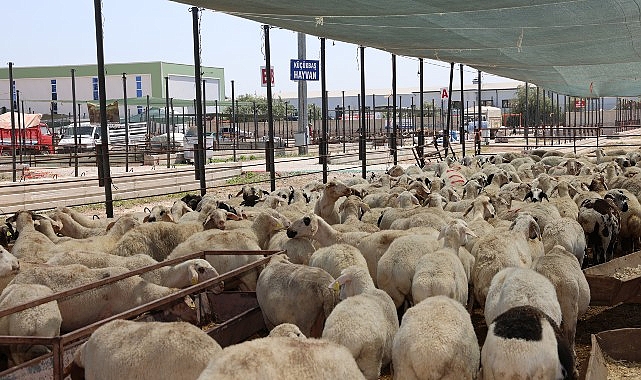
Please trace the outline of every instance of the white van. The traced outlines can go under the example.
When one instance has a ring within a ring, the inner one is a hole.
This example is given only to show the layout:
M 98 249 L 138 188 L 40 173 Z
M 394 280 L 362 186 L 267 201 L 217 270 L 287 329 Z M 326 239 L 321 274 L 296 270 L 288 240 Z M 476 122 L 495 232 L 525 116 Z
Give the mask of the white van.
M 72 124 L 61 128 L 61 138 L 56 147 L 56 152 L 60 153 L 73 152 L 77 134 L 78 146 L 78 152 L 87 152 L 94 151 L 97 145 L 101 145 L 101 126 L 97 124 L 85 123 L 78 124 L 74 135 L 74 128 Z M 109 148 L 121 148 L 124 146 L 126 129 L 124 124 L 108 124 L 108 138 Z M 132 123 L 128 125 L 129 133 L 129 146 L 143 143 L 146 139 L 147 131 L 146 123 Z

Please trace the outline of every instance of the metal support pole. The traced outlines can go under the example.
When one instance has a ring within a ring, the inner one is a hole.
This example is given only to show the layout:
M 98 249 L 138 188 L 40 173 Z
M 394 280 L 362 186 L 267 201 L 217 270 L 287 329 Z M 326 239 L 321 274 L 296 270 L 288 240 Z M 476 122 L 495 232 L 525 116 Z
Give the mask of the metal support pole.
M 526 149 L 528 148 L 529 128 L 529 95 L 529 84 L 527 81 L 525 84 L 525 101 L 524 122 L 524 129 L 525 141 Z
M 482 98 L 481 93 L 482 89 L 481 76 L 481 72 L 482 71 L 478 70 L 478 92 L 477 96 L 478 112 L 477 116 L 478 118 L 478 129 L 477 134 L 478 138 L 477 145 L 477 150 L 476 154 L 479 155 L 481 154 L 481 148 L 482 126 Z M 489 122 L 488 125 L 489 128 Z
M 326 50 L 325 48 L 326 40 L 322 36 L 320 40 L 321 48 L 321 90 L 322 98 L 321 139 L 322 148 L 323 184 L 327 183 L 328 159 L 328 154 L 327 121 L 327 115 L 328 105 L 326 85 L 326 59 L 325 54 Z
M 360 148 L 362 163 L 362 178 L 366 180 L 366 167 L 367 163 L 366 156 L 366 126 L 365 107 L 366 101 L 365 96 L 365 72 L 364 51 L 365 47 L 360 45 L 360 52 L 361 84 L 361 93 L 360 100 L 361 98 L 360 117 Z
M 73 113 L 73 122 L 74 144 L 74 174 L 77 178 L 79 174 L 78 167 L 78 146 L 77 123 L 77 118 L 78 116 L 76 110 L 76 105 L 77 101 L 76 99 L 75 76 L 75 69 L 71 69 L 71 79 L 72 91 Z
M 236 154 L 236 145 L 238 137 L 236 127 L 235 92 L 235 81 L 231 80 L 231 96 L 232 101 L 231 106 L 231 119 L 230 123 L 231 129 L 232 144 L 233 156 L 233 161 L 235 162 L 237 161 Z
M 420 119 L 419 123 L 420 127 L 420 132 L 418 137 L 418 141 L 417 154 L 420 160 L 421 166 L 424 166 L 424 148 L 425 144 L 424 127 L 424 63 L 423 58 L 419 58 L 419 103 L 420 101 L 419 109 Z
M 464 111 L 464 94 L 463 71 L 463 64 L 459 64 L 460 72 L 460 81 L 461 87 L 460 106 L 459 113 L 460 123 L 460 127 L 459 138 L 461 143 L 462 157 L 466 157 L 466 133 Z
M 15 90 L 13 78 L 13 63 L 9 61 L 9 75 L 10 95 L 11 129 L 11 140 L 12 162 L 12 181 L 16 182 L 17 178 L 16 177 L 16 136 L 15 119 L 14 96 Z
M 127 91 L 126 87 L 127 83 L 126 73 L 122 73 L 123 85 L 123 97 L 124 103 L 125 125 L 125 171 L 129 173 L 129 125 L 128 118 Z
M 20 91 L 16 89 L 16 100 L 18 119 L 18 136 L 19 156 L 19 160 L 20 164 L 23 164 L 23 151 L 24 145 L 23 143 L 24 139 L 25 127 L 23 122 L 21 122 Z M 51 109 L 52 129 L 53 127 L 53 101 L 51 105 Z
M 102 156 L 103 178 L 105 193 L 105 202 L 106 214 L 108 218 L 113 218 L 112 180 L 110 173 L 110 167 L 108 149 L 108 130 L 107 121 L 106 98 L 105 70 L 104 61 L 103 39 L 102 18 L 102 9 L 101 0 L 94 0 L 94 10 L 96 34 L 98 77 L 100 108 L 101 140 L 102 149 L 101 152 Z
M 167 162 L 167 168 L 170 168 L 171 141 L 170 129 L 169 125 L 170 123 L 169 114 L 170 110 L 169 99 L 169 78 L 167 75 L 165 78 L 165 99 L 166 103 L 165 114 L 166 129 L 167 137 L 167 152 L 166 156 Z
M 271 191 L 275 191 L 276 185 L 275 180 L 274 135 L 274 128 L 273 111 L 272 100 L 273 102 L 271 83 L 272 83 L 271 72 L 270 42 L 269 35 L 269 25 L 263 25 L 265 40 L 266 82 L 267 80 L 267 105 L 268 131 L 269 139 L 267 143 L 267 161 L 266 159 L 267 169 L 270 173 L 270 184 Z
M 298 82 L 298 133 L 304 135 L 305 144 L 298 147 L 298 151 L 299 155 L 304 155 L 308 153 L 308 143 L 309 135 L 307 101 L 307 82 L 302 80 Z M 298 50 L 298 59 L 302 60 L 306 59 L 306 34 L 298 32 L 297 34 Z
M 196 94 L 196 103 L 195 108 L 197 133 L 198 139 L 198 150 L 195 154 L 202 154 L 204 151 L 204 133 L 202 109 L 201 78 L 200 38 L 199 11 L 198 7 L 191 7 L 192 17 L 193 34 L 194 56 L 194 78 Z M 204 159 L 201 159 L 195 169 L 197 172 L 196 179 L 199 179 L 201 197 L 206 194 L 206 189 L 205 166 Z M 204 158 L 202 155 L 199 157 Z
M 452 150 L 452 155 L 455 156 L 453 150 L 450 145 L 450 138 L 452 105 L 453 76 L 454 70 L 454 62 L 451 62 L 450 73 L 449 85 L 448 100 L 447 121 L 446 128 L 446 133 L 444 133 L 443 142 L 444 142 L 445 156 L 446 158 L 448 155 L 448 150 Z
M 391 148 L 393 156 L 393 164 L 396 165 L 398 164 L 397 148 L 396 143 L 397 128 L 396 111 L 396 75 L 396 55 L 392 54 L 392 108 L 392 127 Z
M 146 119 L 147 138 L 150 138 L 151 133 L 150 128 L 150 119 L 149 115 L 150 109 L 150 96 L 148 95 L 146 95 L 146 111 L 145 109 L 146 114 L 145 121 Z
M 342 130 L 343 150 L 344 155 L 346 152 L 346 139 L 345 118 L 345 111 L 346 113 L 345 106 L 345 92 L 343 89 L 342 94 Z

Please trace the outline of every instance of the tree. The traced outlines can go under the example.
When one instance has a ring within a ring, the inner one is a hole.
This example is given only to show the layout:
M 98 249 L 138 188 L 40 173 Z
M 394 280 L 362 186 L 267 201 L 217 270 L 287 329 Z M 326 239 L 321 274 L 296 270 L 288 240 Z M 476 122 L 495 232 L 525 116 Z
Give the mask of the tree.
M 542 124 L 543 123 L 551 124 L 556 122 L 556 120 L 560 120 L 561 114 L 560 108 L 558 104 L 554 103 L 554 111 L 552 108 L 552 99 L 545 94 L 545 90 L 539 88 L 539 97 L 538 104 L 539 116 L 537 120 L 537 94 L 536 87 L 532 87 L 528 88 L 527 107 L 526 109 L 526 99 L 525 95 L 526 91 L 525 86 L 517 86 L 517 98 L 511 100 L 512 108 L 511 106 L 512 113 L 521 114 L 524 121 L 527 120 L 528 125 L 535 125 L 537 121 Z M 543 114 L 544 110 L 547 115 L 546 119 Z
M 253 120 L 254 110 L 255 106 L 259 121 L 266 121 L 267 117 L 267 98 L 264 96 L 260 96 L 248 94 L 238 96 L 235 100 L 236 106 L 236 115 L 238 121 L 249 121 Z M 285 115 L 290 115 L 297 111 L 295 107 L 284 100 L 280 96 L 277 98 L 272 98 L 272 113 L 275 120 L 284 119 Z M 231 115 L 231 106 L 227 106 L 224 110 L 225 114 Z M 287 112 L 284 111 L 287 107 Z

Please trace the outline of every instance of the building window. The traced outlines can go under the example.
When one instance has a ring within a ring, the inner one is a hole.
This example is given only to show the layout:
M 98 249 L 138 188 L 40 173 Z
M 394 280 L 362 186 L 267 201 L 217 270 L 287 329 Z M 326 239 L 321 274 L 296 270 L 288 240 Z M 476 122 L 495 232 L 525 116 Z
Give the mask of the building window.
M 136 97 L 140 98 L 141 97 L 143 96 L 142 89 L 142 78 L 141 76 L 137 76 L 135 77 L 136 83 Z
M 143 107 L 141 106 L 137 106 L 137 112 L 138 114 L 142 114 L 143 112 Z
M 99 92 L 98 83 L 98 79 L 99 78 L 95 77 L 93 79 L 92 77 L 93 93 L 93 100 L 99 100 Z

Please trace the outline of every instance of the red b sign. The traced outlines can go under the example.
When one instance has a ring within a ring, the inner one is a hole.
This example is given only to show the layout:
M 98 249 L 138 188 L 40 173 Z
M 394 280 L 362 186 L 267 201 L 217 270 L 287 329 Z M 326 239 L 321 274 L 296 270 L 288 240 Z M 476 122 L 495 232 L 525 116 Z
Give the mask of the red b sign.
M 585 100 L 581 99 L 577 99 L 576 101 L 575 99 L 575 108 L 584 108 L 585 106 Z
M 261 66 L 261 86 L 263 87 L 267 87 L 267 73 L 266 66 Z M 271 87 L 274 87 L 275 82 L 274 75 L 274 68 L 272 65 L 270 69 L 271 81 Z

